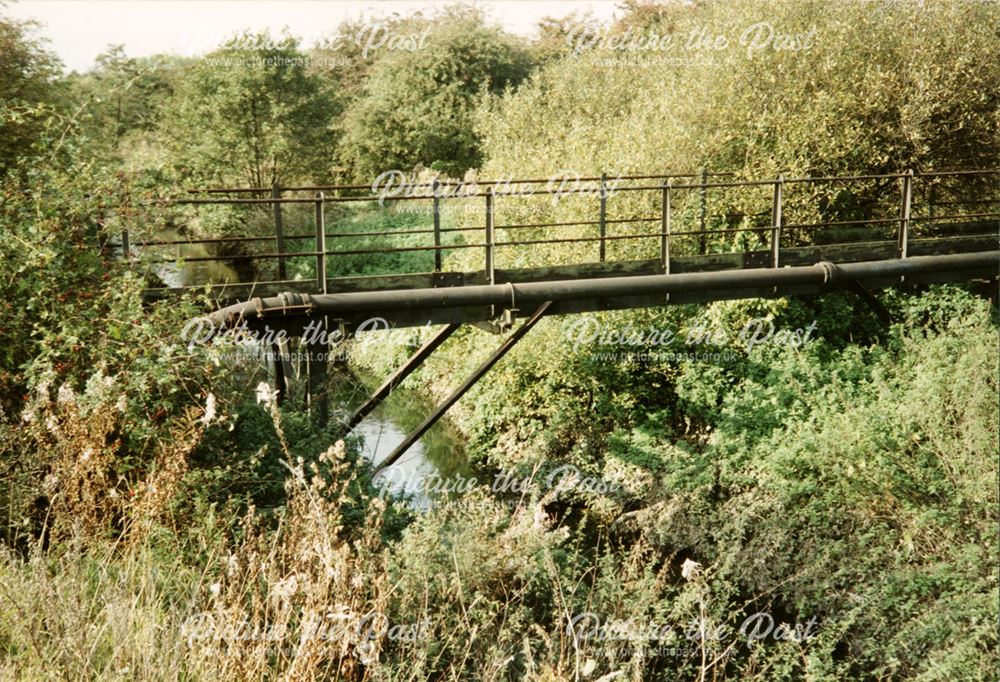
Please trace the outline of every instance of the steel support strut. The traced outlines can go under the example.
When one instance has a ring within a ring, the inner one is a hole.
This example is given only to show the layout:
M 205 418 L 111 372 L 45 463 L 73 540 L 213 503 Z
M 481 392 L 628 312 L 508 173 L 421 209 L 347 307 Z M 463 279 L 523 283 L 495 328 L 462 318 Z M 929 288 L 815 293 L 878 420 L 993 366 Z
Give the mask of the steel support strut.
M 882 324 L 887 327 L 892 324 L 892 317 L 890 312 L 876 295 L 864 285 L 861 281 L 855 279 L 848 282 L 848 288 L 861 298 L 861 299 L 879 319 Z
M 302 344 L 306 348 L 308 360 L 308 384 L 306 396 L 307 405 L 314 422 L 325 425 L 328 418 L 328 399 L 326 387 L 329 347 L 328 343 L 311 340 Z M 325 323 L 323 328 L 324 336 L 326 331 Z
M 348 428 L 352 429 L 356 426 L 390 394 L 393 389 L 401 383 L 414 371 L 448 338 L 462 325 L 456 324 L 447 324 L 421 346 L 403 365 L 394 372 L 390 376 L 352 416 L 348 422 Z
M 439 420 L 452 405 L 457 401 L 512 348 L 516 345 L 545 314 L 551 305 L 552 301 L 546 301 L 540 305 L 536 311 L 502 343 L 500 347 L 436 408 L 434 412 L 399 444 L 387 457 L 375 466 L 373 476 L 396 462 L 425 432 Z
M 292 382 L 292 372 L 291 363 L 289 358 L 290 354 L 288 339 L 276 341 L 271 345 L 272 360 L 275 374 L 275 382 L 274 386 L 277 393 L 277 401 L 279 405 L 284 403 L 290 393 Z

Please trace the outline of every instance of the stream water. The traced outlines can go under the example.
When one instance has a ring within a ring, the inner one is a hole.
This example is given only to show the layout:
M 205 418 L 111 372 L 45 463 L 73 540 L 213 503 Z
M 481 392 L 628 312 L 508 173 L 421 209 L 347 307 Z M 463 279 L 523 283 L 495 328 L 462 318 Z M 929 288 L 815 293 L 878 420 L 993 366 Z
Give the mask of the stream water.
M 150 263 L 149 270 L 161 281 L 151 286 L 181 287 L 209 283 L 234 283 L 240 281 L 237 273 L 222 261 L 184 261 L 185 258 L 206 257 L 212 255 L 203 243 L 189 243 L 175 246 L 156 246 L 142 247 L 133 245 L 130 249 L 131 256 L 139 258 L 146 256 L 154 258 L 178 258 L 179 262 Z M 173 240 L 183 241 L 183 236 L 174 230 L 159 229 L 149 238 L 167 241 Z
M 463 439 L 460 432 L 444 417 L 433 427 L 396 462 L 379 475 L 376 484 L 381 483 L 385 491 L 395 495 L 405 492 L 409 494 L 411 507 L 426 508 L 436 497 L 433 484 L 431 492 L 424 491 L 425 482 L 472 479 L 467 462 Z M 434 410 L 434 403 L 426 396 L 412 389 L 396 388 L 385 401 L 356 427 L 352 433 L 363 438 L 362 451 L 365 457 L 376 464 L 384 460 L 402 440 Z M 379 379 L 339 368 L 332 368 L 329 388 L 331 392 L 331 407 L 345 415 L 349 414 L 365 400 L 379 383 Z

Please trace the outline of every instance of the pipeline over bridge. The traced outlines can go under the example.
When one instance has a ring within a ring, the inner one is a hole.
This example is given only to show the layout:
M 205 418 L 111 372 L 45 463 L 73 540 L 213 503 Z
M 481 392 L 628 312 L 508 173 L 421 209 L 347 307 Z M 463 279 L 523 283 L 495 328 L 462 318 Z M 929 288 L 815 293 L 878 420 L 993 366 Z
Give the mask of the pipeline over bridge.
M 548 179 L 482 181 L 474 185 L 434 181 L 410 185 L 405 193 L 378 196 L 370 186 L 349 185 L 191 190 L 191 196 L 154 204 L 197 210 L 210 206 L 255 210 L 256 235 L 136 241 L 123 231 L 120 247 L 124 257 L 151 265 L 177 260 L 155 256 L 155 249 L 214 244 L 221 252 L 184 260 L 266 262 L 252 281 L 211 286 L 207 289 L 220 307 L 206 318 L 217 327 L 238 325 L 254 330 L 281 330 L 293 337 L 318 327 L 347 333 L 376 317 L 395 327 L 443 325 L 350 419 L 353 427 L 462 324 L 474 324 L 499 333 L 514 329 L 494 354 L 465 381 L 378 468 L 390 465 L 544 316 L 733 299 L 813 294 L 847 287 L 862 296 L 884 319 L 887 315 L 872 290 L 892 285 L 983 280 L 996 284 L 1000 262 L 1000 170 L 961 170 L 930 172 L 737 180 L 726 174 L 675 174 L 577 178 L 570 186 Z M 327 223 L 327 207 L 361 203 L 383 211 L 409 201 L 427 206 L 426 228 L 359 230 Z M 311 344 L 308 400 L 325 419 L 324 387 L 328 347 Z M 289 205 L 311 212 L 312 230 L 303 234 L 284 231 Z M 392 271 L 393 256 L 427 253 L 426 271 Z M 275 348 L 275 381 L 280 390 L 288 387 L 287 348 Z M 150 299 L 169 296 L 185 287 L 154 287 L 145 292 Z M 597 214 L 590 220 L 556 220 L 551 218 L 580 215 L 589 209 Z M 445 208 L 455 203 L 466 206 L 449 224 Z M 389 271 L 372 273 L 363 265 L 378 258 Z M 272 234 L 259 234 L 262 213 Z M 349 240 L 351 248 L 329 248 L 339 240 Z M 507 212 L 514 220 L 497 224 L 497 215 Z

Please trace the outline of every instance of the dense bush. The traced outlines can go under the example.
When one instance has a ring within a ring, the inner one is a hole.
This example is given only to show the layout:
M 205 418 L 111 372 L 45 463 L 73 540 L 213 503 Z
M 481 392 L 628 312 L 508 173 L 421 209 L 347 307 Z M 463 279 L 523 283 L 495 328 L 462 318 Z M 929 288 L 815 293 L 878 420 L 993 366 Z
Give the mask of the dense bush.
M 388 52 L 374 64 L 360 94 L 345 113 L 342 154 L 355 175 L 368 183 L 387 169 L 408 171 L 418 164 L 452 175 L 459 175 L 482 162 L 479 139 L 473 127 L 472 115 L 479 98 L 487 94 L 497 94 L 521 82 L 528 74 L 531 65 L 529 53 L 520 41 L 496 28 L 485 24 L 477 12 L 450 15 L 433 25 L 421 50 Z

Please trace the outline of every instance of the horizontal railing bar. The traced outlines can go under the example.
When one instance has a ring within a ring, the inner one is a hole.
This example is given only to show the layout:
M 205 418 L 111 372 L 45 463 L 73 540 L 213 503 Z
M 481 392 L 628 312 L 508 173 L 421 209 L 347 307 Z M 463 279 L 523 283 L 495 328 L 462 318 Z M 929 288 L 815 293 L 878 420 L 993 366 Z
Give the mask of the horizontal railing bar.
M 765 226 L 741 228 L 722 228 L 704 231 L 698 230 L 678 231 L 672 230 L 669 236 L 703 235 L 708 236 L 715 234 L 727 234 L 745 232 L 754 232 L 769 231 L 775 228 L 771 225 L 763 225 Z
M 178 246 L 192 244 L 238 242 L 267 241 L 275 241 L 275 237 L 273 236 L 251 237 L 201 238 L 188 240 L 131 242 L 132 246 Z M 283 240 L 296 240 L 315 239 L 315 234 L 292 234 L 283 236 Z M 399 234 L 397 233 L 381 233 L 379 234 Z M 335 235 L 328 234 L 325 236 L 330 237 Z
M 963 218 L 985 218 L 1000 217 L 1000 212 L 992 212 L 988 213 L 968 214 L 958 214 L 938 216 L 911 217 L 909 221 L 929 221 L 952 220 Z
M 368 237 L 379 236 L 383 237 L 395 235 L 433 234 L 433 229 L 415 229 L 413 230 L 395 230 L 391 232 L 354 232 L 326 234 L 327 238 L 363 237 Z
M 221 256 L 207 256 L 152 259 L 130 258 L 131 261 L 143 263 L 159 263 L 192 262 L 227 260 L 285 258 L 291 257 L 314 256 L 323 255 L 317 251 L 307 251 L 305 252 L 295 252 L 233 255 Z M 467 248 L 484 248 L 486 244 L 459 244 L 435 246 L 397 247 L 390 248 L 326 251 L 324 255 L 354 255 L 380 253 L 393 253 L 413 251 L 462 249 Z
M 989 203 L 1000 203 L 1000 198 L 995 199 L 972 200 L 952 201 L 940 201 L 936 200 L 932 202 L 929 199 L 923 202 L 913 202 L 917 205 L 931 205 L 935 206 L 958 205 L 991 204 Z
M 943 236 L 938 236 L 916 235 L 911 237 L 911 239 L 922 239 L 929 238 L 943 241 L 954 240 L 959 241 L 971 238 L 984 238 L 988 237 L 997 238 L 997 232 L 990 232 L 988 233 L 978 233 Z
M 664 236 L 660 233 L 648 233 L 643 234 L 604 236 L 573 238 L 561 238 L 541 240 L 525 240 L 502 242 L 495 242 L 495 246 L 513 246 L 556 243 L 566 243 L 604 241 L 651 238 Z
M 521 224 L 499 225 L 495 226 L 494 230 L 507 229 L 536 228 L 551 227 L 579 226 L 588 225 L 598 225 L 601 221 L 577 221 L 557 222 L 533 224 Z
M 387 196 L 383 197 L 378 194 L 373 194 L 368 195 L 347 197 L 324 197 L 327 203 L 375 202 L 379 202 L 383 205 L 387 202 L 425 200 L 434 200 L 434 194 L 409 195 L 397 196 Z M 485 196 L 485 193 L 477 194 L 462 195 L 454 198 L 460 198 Z
M 272 192 L 272 188 L 258 188 L 246 187 L 226 188 L 212 187 L 210 188 L 186 188 L 186 192 L 192 194 L 240 193 L 268 193 Z M 332 185 L 298 186 L 280 187 L 280 191 L 341 190 L 347 190 L 370 189 L 371 185 L 367 184 L 365 185 Z
M 638 222 L 644 222 L 659 221 L 661 217 L 657 216 L 655 217 L 641 217 L 617 219 L 609 219 L 605 220 L 605 224 L 618 224 Z
M 354 197 L 325 197 L 324 202 L 329 203 L 370 202 L 378 201 L 385 202 L 427 200 L 432 200 L 436 197 L 432 194 L 406 195 L 381 197 L 375 193 L 371 195 Z M 540 189 L 528 191 L 518 191 L 507 194 L 499 193 L 494 194 L 495 197 L 519 198 L 533 196 L 565 195 L 569 196 L 584 194 L 597 195 L 595 189 Z M 437 199 L 448 200 L 483 198 L 491 194 L 490 192 L 470 192 L 470 193 L 450 195 L 438 195 Z M 626 191 L 649 190 L 661 190 L 662 186 L 617 187 L 609 190 L 609 195 Z M 674 187 L 701 187 L 701 185 L 674 185 Z M 753 184 L 771 185 L 774 181 L 767 181 Z M 707 187 L 726 186 L 718 184 L 708 184 Z M 228 200 L 233 203 L 239 203 L 244 200 Z M 316 200 L 300 200 L 306 202 L 311 202 Z M 210 204 L 212 200 L 204 200 Z M 245 200 L 249 202 L 258 200 Z
M 496 230 L 503 229 L 516 229 L 531 228 L 554 227 L 579 226 L 592 225 L 599 225 L 601 221 L 596 220 L 592 221 L 574 221 L 531 224 L 515 224 L 494 226 Z M 660 217 L 640 217 L 638 218 L 614 219 L 605 220 L 605 224 L 653 221 L 660 220 Z
M 498 185 L 540 184 L 558 181 L 558 178 L 531 178 L 529 179 L 491 180 L 473 181 L 453 181 L 439 180 L 436 186 L 441 187 L 481 186 L 494 187 Z M 308 186 L 281 188 L 287 191 L 326 191 L 342 189 L 349 190 L 371 189 L 371 185 L 352 185 L 350 186 Z M 699 174 L 684 174 L 662 175 L 652 175 L 618 176 L 610 179 L 623 181 L 679 177 L 699 177 Z M 586 176 L 565 179 L 574 182 L 597 182 L 601 180 L 601 176 Z M 435 185 L 431 182 L 416 183 L 405 185 L 411 188 L 429 188 Z M 710 175 L 725 176 L 734 175 L 731 173 L 719 173 Z M 441 198 L 451 198 L 451 195 L 443 194 Z M 473 195 L 453 195 L 459 198 Z
M 166 258 L 147 259 L 143 258 L 129 258 L 129 262 L 146 263 L 164 263 L 216 261 L 241 260 L 248 259 L 256 260 L 261 259 L 284 258 L 322 255 L 320 252 L 305 252 L 268 253 L 258 254 L 245 254 L 221 256 L 209 256 Z
M 800 183 L 839 182 L 878 179 L 894 179 L 904 177 L 903 173 L 888 173 L 838 176 L 798 177 L 786 178 L 782 181 L 787 184 Z M 438 180 L 438 186 L 448 187 L 475 186 L 495 187 L 499 185 L 518 185 L 554 182 L 556 178 L 512 178 L 510 179 L 470 181 Z M 174 200 L 174 203 L 299 203 L 308 203 L 315 200 L 306 198 L 263 198 L 259 199 L 242 199 L 216 200 L 210 199 Z M 775 179 L 714 183 L 674 184 L 673 189 L 727 188 L 773 184 Z M 310 186 L 293 186 L 280 188 L 285 191 L 370 190 L 372 185 L 314 185 Z M 917 172 L 916 177 L 935 177 L 994 174 L 1000 173 L 1000 169 L 978 169 L 970 170 Z M 248 193 L 270 192 L 271 188 L 190 188 L 186 190 L 189 194 Z M 681 178 L 698 178 L 701 174 L 689 173 L 666 173 L 622 176 L 611 179 L 617 181 Z M 594 191 L 591 189 L 560 189 L 518 193 L 524 196 L 529 195 L 559 193 L 573 194 Z M 378 195 L 373 194 L 365 197 L 325 197 L 326 202 L 362 201 L 375 199 Z M 486 191 L 450 195 L 445 193 L 442 198 L 468 198 L 486 196 Z M 434 194 L 384 197 L 389 200 L 432 199 Z M 617 187 L 612 191 L 630 191 L 663 189 L 659 186 L 640 186 L 636 187 Z M 586 176 L 571 179 L 575 182 L 594 182 L 602 180 L 601 176 Z M 736 174 L 731 172 L 708 172 L 705 177 L 728 177 Z M 432 181 L 407 185 L 411 187 L 432 187 Z
M 342 255 L 357 255 L 381 253 L 392 253 L 418 251 L 445 251 L 454 249 L 477 248 L 483 248 L 487 245 L 482 243 L 475 244 L 461 244 L 432 246 L 403 247 L 384 249 L 364 249 L 354 250 L 326 251 L 325 255 L 329 256 Z
M 357 197 L 324 197 L 323 201 L 327 203 L 339 203 L 373 201 L 401 201 L 432 200 L 436 196 L 432 194 L 425 194 L 381 197 L 375 194 Z M 273 203 L 313 203 L 317 200 L 308 198 L 290 199 L 211 199 L 177 200 L 172 203 L 182 204 L 204 203 L 208 204 Z M 733 188 L 738 187 L 769 186 L 774 184 L 775 180 L 761 180 L 724 183 L 673 184 L 671 189 Z M 495 196 L 508 196 L 519 197 L 534 196 L 594 194 L 594 188 L 574 188 L 562 189 L 543 189 L 513 192 L 508 195 L 501 193 Z M 635 186 L 616 187 L 608 190 L 610 194 L 634 191 L 659 191 L 663 189 L 663 185 L 643 185 Z M 438 199 L 467 199 L 487 196 L 491 192 L 470 192 L 461 194 L 444 196 L 438 195 Z M 852 178 L 838 178 L 838 180 L 846 180 Z
M 921 172 L 915 173 L 915 175 L 926 177 L 955 176 L 966 175 L 1000 174 L 1000 169 L 977 169 L 975 170 L 939 171 Z
M 354 237 L 364 236 L 379 237 L 385 237 L 404 234 L 433 234 L 434 230 L 429 228 L 427 229 L 401 230 L 395 230 L 387 232 L 360 232 L 340 233 L 326 234 L 327 238 Z M 442 233 L 451 232 L 463 232 L 480 231 L 485 228 L 480 226 L 478 227 L 456 228 L 442 228 L 438 231 Z
M 173 199 L 155 200 L 139 204 L 143 206 L 172 205 L 188 205 L 211 204 L 225 205 L 226 204 L 244 204 L 248 205 L 259 204 L 284 204 L 305 203 L 312 204 L 317 203 L 318 199 L 312 198 L 275 198 L 264 198 L 234 199 L 230 198 L 208 199 Z M 329 201 L 329 197 L 324 200 Z
M 442 228 L 439 230 L 441 233 L 452 232 L 480 231 L 486 230 L 485 226 L 473 226 L 475 227 L 455 228 Z M 430 231 L 433 232 L 433 230 Z
M 671 185 L 671 189 L 690 189 L 757 186 L 769 186 L 774 184 L 774 180 L 764 181 L 747 181 L 727 183 L 682 184 Z M 528 191 L 520 191 L 506 196 L 515 197 L 561 195 L 571 196 L 580 194 L 597 195 L 593 189 L 544 189 Z M 664 185 L 640 185 L 609 188 L 609 195 L 623 192 L 642 191 L 662 191 Z M 459 195 L 450 198 L 460 198 L 485 197 L 489 192 L 482 192 Z M 416 196 L 412 198 L 432 198 L 428 196 Z M 504 197 L 503 193 L 495 196 Z
M 552 182 L 556 178 L 517 178 L 490 180 L 463 181 L 442 179 L 437 180 L 438 186 L 459 186 L 469 184 L 492 186 L 506 184 L 534 184 Z M 340 185 L 303 185 L 279 187 L 283 191 L 352 190 L 371 189 L 371 184 L 342 184 Z M 273 188 L 187 188 L 187 193 L 236 193 L 271 192 Z M 666 173 L 658 174 L 624 175 L 613 179 L 632 180 L 681 177 L 700 177 L 701 173 Z M 736 175 L 732 172 L 707 172 L 707 177 L 719 177 Z M 576 181 L 600 181 L 602 176 L 586 176 L 572 179 Z M 412 187 L 433 187 L 434 181 L 408 184 Z
M 491 186 L 511 184 L 540 184 L 559 180 L 558 176 L 546 178 L 517 178 L 505 179 L 460 181 L 439 179 L 437 183 L 439 187 L 471 185 L 484 186 Z M 661 174 L 624 175 L 606 178 L 613 180 L 638 180 L 681 177 L 700 177 L 701 173 L 669 173 Z M 565 178 L 577 182 L 594 182 L 599 181 L 603 178 L 599 175 Z M 305 191 L 317 189 L 338 189 L 338 186 L 298 187 L 282 188 L 292 191 Z M 734 172 L 709 172 L 707 176 L 733 176 Z M 412 183 L 409 187 L 433 187 L 433 182 Z M 369 184 L 344 188 L 357 189 L 371 188 Z
M 208 286 L 214 289 L 222 289 L 232 286 L 245 286 L 249 285 L 260 286 L 298 284 L 314 284 L 314 278 L 307 279 L 263 280 L 249 282 L 222 283 L 214 284 L 185 285 L 174 287 L 150 287 L 143 290 L 148 292 L 186 290 L 200 290 Z
M 275 236 L 267 237 L 231 237 L 209 238 L 198 238 L 183 240 L 166 240 L 132 241 L 131 246 L 165 246 L 195 244 L 216 243 L 241 242 L 264 241 L 274 241 Z M 285 239 L 296 238 L 291 236 L 284 236 Z
M 185 191 L 190 194 L 205 194 L 228 193 L 271 193 L 271 188 L 264 189 L 262 188 L 245 188 L 187 188 Z
M 327 238 L 364 237 L 389 237 L 396 235 L 433 234 L 434 229 L 415 229 L 413 230 L 394 230 L 390 232 L 357 232 L 326 234 Z M 441 228 L 439 232 L 455 232 L 476 231 L 484 229 L 482 228 L 473 228 Z
M 170 241 L 166 240 L 131 242 L 131 246 L 170 246 L 194 244 L 265 241 L 275 241 L 275 236 L 266 236 L 262 237 L 239 237 L 201 238 L 186 240 L 178 240 Z M 433 229 L 420 229 L 418 230 L 395 230 L 388 232 L 363 232 L 341 233 L 327 233 L 326 238 L 335 238 L 365 236 L 378 237 L 387 237 L 404 234 L 433 234 Z M 465 232 L 480 231 L 485 228 L 481 227 L 455 228 L 442 228 L 440 232 Z M 283 235 L 284 240 L 292 240 L 315 239 L 315 235 L 309 234 Z
M 834 221 L 818 223 L 784 224 L 782 228 L 801 228 L 816 227 L 820 228 L 850 225 L 879 224 L 899 224 L 899 218 L 886 218 L 882 219 L 864 219 L 840 221 Z
M 760 180 L 758 181 L 742 181 L 718 183 L 676 184 L 670 186 L 670 190 L 683 189 L 698 189 L 729 188 L 743 187 L 766 186 L 773 186 L 776 180 Z M 653 185 L 651 186 L 645 186 L 616 188 L 616 191 L 661 191 L 665 188 L 661 185 Z
M 786 184 L 793 184 L 815 182 L 826 182 L 849 181 L 876 179 L 897 179 L 902 177 L 906 174 L 896 173 L 890 174 L 877 174 L 846 176 L 826 176 L 789 178 L 782 180 Z

